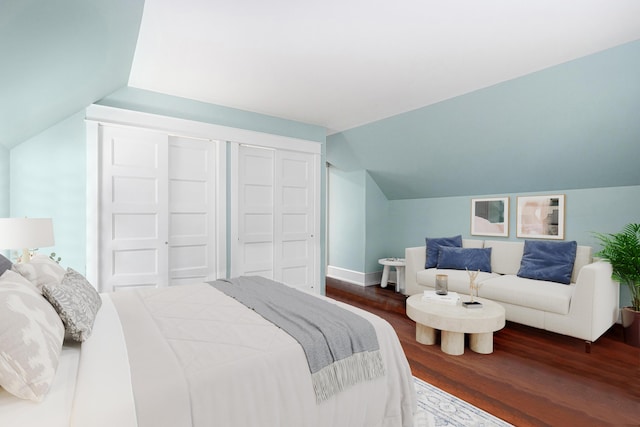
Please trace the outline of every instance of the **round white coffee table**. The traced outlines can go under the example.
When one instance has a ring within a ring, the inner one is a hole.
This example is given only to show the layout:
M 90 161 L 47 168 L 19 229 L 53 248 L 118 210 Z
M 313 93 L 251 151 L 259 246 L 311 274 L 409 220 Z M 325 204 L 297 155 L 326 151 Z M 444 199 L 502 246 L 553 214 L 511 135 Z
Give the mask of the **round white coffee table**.
M 489 354 L 493 352 L 493 332 L 502 329 L 505 325 L 505 309 L 497 303 L 481 298 L 474 298 L 482 303 L 482 308 L 466 308 L 461 305 L 452 305 L 444 303 L 422 300 L 422 294 L 417 294 L 408 298 L 406 302 L 406 312 L 409 318 L 416 322 L 416 339 L 420 344 L 432 345 L 436 343 L 436 330 L 441 330 L 441 350 L 445 353 L 452 355 L 462 355 L 464 351 L 464 333 L 470 334 L 469 343 L 470 349 L 476 353 Z M 469 297 L 461 296 L 462 301 L 468 301 Z
M 379 264 L 383 265 L 383 272 L 381 280 L 381 287 L 384 288 L 387 286 L 390 269 L 390 267 L 395 267 L 397 275 L 396 276 L 396 292 L 404 291 L 404 279 L 405 259 L 401 258 L 383 258 L 378 260 Z

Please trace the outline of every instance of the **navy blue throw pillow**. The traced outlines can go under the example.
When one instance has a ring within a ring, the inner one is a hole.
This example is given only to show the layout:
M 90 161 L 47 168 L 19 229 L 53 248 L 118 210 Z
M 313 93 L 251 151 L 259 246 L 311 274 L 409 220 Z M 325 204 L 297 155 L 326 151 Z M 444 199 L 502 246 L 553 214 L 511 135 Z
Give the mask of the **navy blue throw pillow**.
M 439 251 L 441 247 L 462 247 L 462 239 L 461 234 L 457 236 L 440 238 L 426 238 L 426 261 L 425 268 L 433 268 L 437 266 L 438 260 Z
M 467 248 L 445 247 L 441 247 L 439 253 L 437 268 L 442 269 L 451 269 L 475 271 L 479 270 L 483 272 L 491 272 L 491 248 Z
M 570 284 L 577 248 L 577 241 L 563 242 L 535 241 L 526 240 L 525 243 L 523 256 L 518 274 L 519 277 L 556 282 L 564 284 Z

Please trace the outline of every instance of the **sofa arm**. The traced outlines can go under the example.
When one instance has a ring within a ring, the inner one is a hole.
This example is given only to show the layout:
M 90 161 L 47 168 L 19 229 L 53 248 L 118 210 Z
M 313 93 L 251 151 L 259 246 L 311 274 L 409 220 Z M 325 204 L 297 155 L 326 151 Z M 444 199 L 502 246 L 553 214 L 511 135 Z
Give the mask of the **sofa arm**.
M 560 329 L 559 332 L 589 340 L 594 341 L 618 321 L 619 313 L 619 284 L 611 278 L 612 268 L 609 262 L 599 261 L 583 266 L 579 273 L 571 301 L 570 314 L 571 321 L 566 323 L 563 327 L 572 327 L 574 331 L 563 331 L 564 328 L 557 325 Z
M 421 292 L 416 280 L 416 276 L 417 272 L 425 269 L 426 259 L 426 249 L 426 246 L 405 248 L 405 278 L 404 295 L 413 295 Z
M 581 292 L 581 286 L 588 284 L 592 287 L 591 307 L 592 313 L 592 336 L 598 337 L 608 330 L 619 319 L 620 291 L 620 287 L 618 283 L 612 279 L 612 267 L 610 263 L 605 261 L 599 261 L 584 266 L 580 271 L 576 285 L 576 297 L 584 297 Z

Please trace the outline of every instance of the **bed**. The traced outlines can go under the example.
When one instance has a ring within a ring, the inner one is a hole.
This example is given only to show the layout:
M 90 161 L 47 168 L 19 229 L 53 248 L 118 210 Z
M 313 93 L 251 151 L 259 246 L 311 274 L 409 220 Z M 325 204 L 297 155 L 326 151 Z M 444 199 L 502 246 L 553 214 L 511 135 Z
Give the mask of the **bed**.
M 172 426 L 410 426 L 416 409 L 416 397 L 411 372 L 395 332 L 387 322 L 372 314 L 322 296 L 312 296 L 367 320 L 375 331 L 384 372 L 374 378 L 356 382 L 320 400 L 312 382 L 308 358 L 299 342 L 286 332 L 235 298 L 206 282 L 190 285 L 102 294 L 89 337 L 82 342 L 64 341 L 53 380 L 47 393 L 39 403 L 17 397 L 0 388 L 0 425 L 40 426 L 120 426 L 125 427 Z

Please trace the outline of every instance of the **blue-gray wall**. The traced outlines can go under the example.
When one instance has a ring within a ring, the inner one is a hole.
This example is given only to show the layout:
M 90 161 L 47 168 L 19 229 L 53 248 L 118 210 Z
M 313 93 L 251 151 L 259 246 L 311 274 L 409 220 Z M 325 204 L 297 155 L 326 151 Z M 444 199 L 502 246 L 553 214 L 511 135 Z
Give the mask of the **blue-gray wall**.
M 77 111 L 127 84 L 135 50 L 145 0 L 59 0 L 53 1 L 31 0 L 1 0 L 0 5 L 0 57 L 2 61 L 0 72 L 0 144 L 11 148 L 55 125 Z
M 10 217 L 44 217 L 53 218 L 55 246 L 51 248 L 41 248 L 42 253 L 48 254 L 54 251 L 62 258 L 61 264 L 81 272 L 85 272 L 86 248 L 86 161 L 84 112 L 79 112 L 17 146 L 11 150 L 10 174 Z
M 521 240 L 516 238 L 516 196 L 543 194 L 545 193 L 528 193 L 500 194 L 499 197 L 510 196 L 510 232 L 508 238 L 472 236 L 470 232 L 471 216 L 471 196 L 389 201 L 389 215 L 393 220 L 389 222 L 387 245 L 389 256 L 402 256 L 405 247 L 422 246 L 425 242 L 425 237 L 440 237 L 461 234 L 463 238 L 488 239 Z M 614 233 L 621 230 L 627 223 L 640 222 L 640 186 L 568 190 L 561 193 L 565 195 L 565 240 L 577 240 L 578 244 L 592 246 L 596 252 L 600 247 L 592 232 Z M 630 297 L 627 287 L 621 287 L 621 305 L 629 305 Z
M 10 153 L 8 149 L 0 145 L 0 217 L 8 217 L 10 212 L 9 205 L 10 186 L 9 185 L 10 179 L 9 177 Z
M 402 257 L 402 254 L 399 255 L 389 254 L 387 244 L 389 237 L 389 228 L 393 221 L 393 217 L 390 216 L 389 202 L 374 180 L 368 172 L 365 177 L 365 204 L 366 220 L 365 263 L 365 272 L 376 271 L 380 265 L 376 261 L 381 258 L 393 256 Z
M 465 238 L 522 241 L 516 237 L 516 197 L 550 193 L 535 192 L 504 194 L 494 194 L 500 197 L 510 197 L 510 232 L 508 238 L 471 236 L 471 200 L 478 195 L 400 200 L 389 200 L 380 198 L 381 192 L 365 171 L 345 172 L 335 168 L 329 168 L 330 189 L 328 222 L 329 226 L 329 252 L 328 262 L 330 266 L 366 274 L 382 270 L 377 260 L 383 257 L 404 257 L 404 248 L 424 245 L 426 237 L 442 237 L 460 234 Z M 596 252 L 600 247 L 592 232 L 612 233 L 620 231 L 626 224 L 640 221 L 640 185 L 634 186 L 568 190 L 560 192 L 566 195 L 565 240 L 576 240 L 578 244 L 592 246 Z M 629 305 L 630 297 L 627 288 L 621 287 L 621 305 Z
M 358 272 L 365 272 L 365 259 L 366 231 L 365 220 L 366 216 L 365 201 L 365 196 L 366 171 L 349 172 L 329 167 L 328 191 L 329 195 L 328 210 L 328 227 L 329 231 L 328 250 L 329 265 Z
M 389 200 L 505 193 L 624 186 L 640 184 L 640 171 L 637 160 L 640 155 L 640 41 L 636 41 L 413 111 L 332 135 L 327 138 L 327 160 L 335 167 L 346 171 L 367 170 Z
M 501 194 L 496 196 L 510 196 L 510 232 L 508 238 L 472 236 L 470 232 L 471 216 L 471 200 L 473 196 L 463 196 L 440 198 L 389 201 L 389 217 L 401 219 L 390 222 L 387 246 L 390 252 L 403 252 L 406 247 L 425 245 L 425 237 L 440 237 L 461 234 L 465 238 L 504 240 L 523 240 L 516 238 L 516 197 L 549 193 L 525 193 Z M 640 221 L 640 186 L 569 190 L 562 192 L 565 196 L 565 240 L 576 240 L 578 244 L 592 246 L 598 251 L 599 246 L 592 232 L 619 232 L 627 223 Z
M 640 221 L 640 80 L 640 41 L 625 45 L 433 105 L 327 137 L 327 160 L 332 166 L 329 170 L 329 265 L 361 273 L 372 273 L 382 269 L 376 260 L 384 256 L 403 256 L 405 247 L 422 245 L 426 236 L 470 235 L 471 197 L 511 196 L 511 231 L 509 240 L 515 240 L 516 196 L 541 194 L 566 194 L 566 239 L 598 248 L 591 232 L 617 232 L 627 223 Z M 333 182 L 347 176 L 359 177 L 335 192 Z M 365 232 L 345 234 L 348 224 Z

